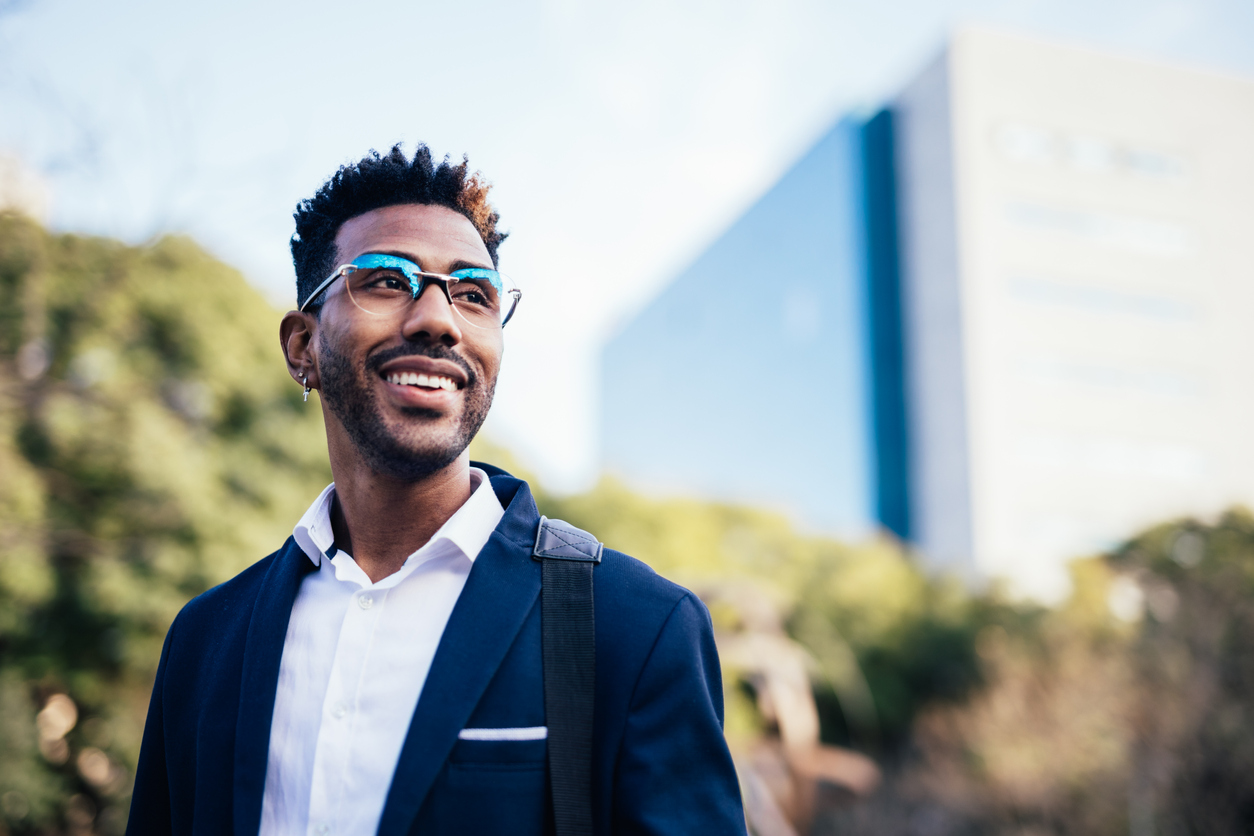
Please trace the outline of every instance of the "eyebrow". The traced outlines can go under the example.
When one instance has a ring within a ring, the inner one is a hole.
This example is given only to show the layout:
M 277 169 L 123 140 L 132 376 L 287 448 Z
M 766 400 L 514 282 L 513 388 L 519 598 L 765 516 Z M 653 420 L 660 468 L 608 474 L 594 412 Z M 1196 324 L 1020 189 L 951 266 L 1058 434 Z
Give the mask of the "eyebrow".
M 490 270 L 494 272 L 500 272 L 494 267 L 464 260 L 459 260 L 454 262 L 450 265 L 449 274 L 464 269 L 475 269 Z M 379 250 L 371 252 L 384 255 L 388 255 L 404 259 L 418 265 L 423 272 L 432 272 L 425 269 L 414 255 L 403 252 L 392 250 Z
M 460 270 L 469 269 L 487 270 L 493 272 L 498 272 L 495 267 L 487 266 L 462 260 L 453 263 L 449 272 L 456 272 Z

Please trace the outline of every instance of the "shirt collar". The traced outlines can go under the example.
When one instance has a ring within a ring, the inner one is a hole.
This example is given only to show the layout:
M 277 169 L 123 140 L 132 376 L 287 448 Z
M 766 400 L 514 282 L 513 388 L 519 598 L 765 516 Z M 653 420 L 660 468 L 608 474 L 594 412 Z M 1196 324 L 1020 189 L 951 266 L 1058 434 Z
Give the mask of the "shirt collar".
M 442 540 L 447 540 L 473 562 L 504 515 L 504 509 L 492 488 L 489 477 L 481 468 L 471 467 L 469 471 L 471 483 L 471 494 L 467 501 L 454 513 L 415 555 Z M 297 523 L 293 531 L 294 540 L 317 567 L 331 551 L 335 540 L 330 519 L 330 512 L 335 494 L 335 486 L 332 482 L 320 494 Z
M 297 543 L 315 565 L 320 565 L 322 557 L 330 550 L 334 542 L 334 536 L 330 520 L 330 511 L 334 495 L 334 482 L 324 489 L 298 522 L 293 530 L 293 537 Z

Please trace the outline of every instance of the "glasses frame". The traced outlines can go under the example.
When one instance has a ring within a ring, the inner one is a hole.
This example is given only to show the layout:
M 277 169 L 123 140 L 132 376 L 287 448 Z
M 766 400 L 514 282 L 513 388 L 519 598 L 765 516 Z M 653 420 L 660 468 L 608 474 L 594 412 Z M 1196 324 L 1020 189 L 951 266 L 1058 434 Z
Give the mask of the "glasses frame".
M 401 273 L 409 281 L 412 300 L 417 300 L 432 282 L 437 283 L 452 307 L 453 301 L 449 286 L 463 280 L 487 280 L 497 291 L 503 303 L 508 298 L 512 299 L 500 325 L 502 329 L 516 312 L 521 296 L 521 290 L 515 286 L 505 290 L 503 277 L 498 271 L 485 268 L 468 268 L 456 271 L 452 274 L 442 274 L 425 271 L 416 263 L 403 257 L 382 253 L 365 253 L 340 266 L 313 290 L 305 302 L 298 308 L 299 312 L 305 312 L 322 293 L 336 280 L 359 270 L 393 269 Z

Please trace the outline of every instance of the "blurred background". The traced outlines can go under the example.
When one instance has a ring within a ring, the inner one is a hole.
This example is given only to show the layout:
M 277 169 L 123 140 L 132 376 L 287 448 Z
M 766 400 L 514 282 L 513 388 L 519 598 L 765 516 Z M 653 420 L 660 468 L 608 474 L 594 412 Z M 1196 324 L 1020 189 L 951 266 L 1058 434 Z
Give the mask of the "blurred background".
M 698 592 L 712 610 L 724 665 L 728 728 L 753 832 L 767 834 L 1233 834 L 1254 832 L 1254 464 L 1254 84 L 1254 6 L 1240 0 L 1138 2 L 592 3 L 178 4 L 0 0 L 0 834 L 121 833 L 159 646 L 184 602 L 272 551 L 330 478 L 320 417 L 284 372 L 274 335 L 295 291 L 287 248 L 293 205 L 366 150 L 423 142 L 486 173 L 507 231 L 501 266 L 525 289 L 491 419 L 471 452 L 531 479 L 544 513 L 569 520 Z

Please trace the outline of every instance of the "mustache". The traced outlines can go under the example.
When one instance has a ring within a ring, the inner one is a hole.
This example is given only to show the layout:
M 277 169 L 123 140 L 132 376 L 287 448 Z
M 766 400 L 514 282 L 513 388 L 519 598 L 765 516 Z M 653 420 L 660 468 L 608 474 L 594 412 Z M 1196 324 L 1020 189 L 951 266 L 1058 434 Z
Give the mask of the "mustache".
M 436 343 L 409 343 L 381 351 L 366 360 L 366 370 L 376 375 L 383 365 L 401 357 L 420 356 L 437 360 L 444 360 L 454 363 L 467 375 L 468 387 L 476 383 L 477 377 L 467 362 L 458 354 L 444 345 Z

